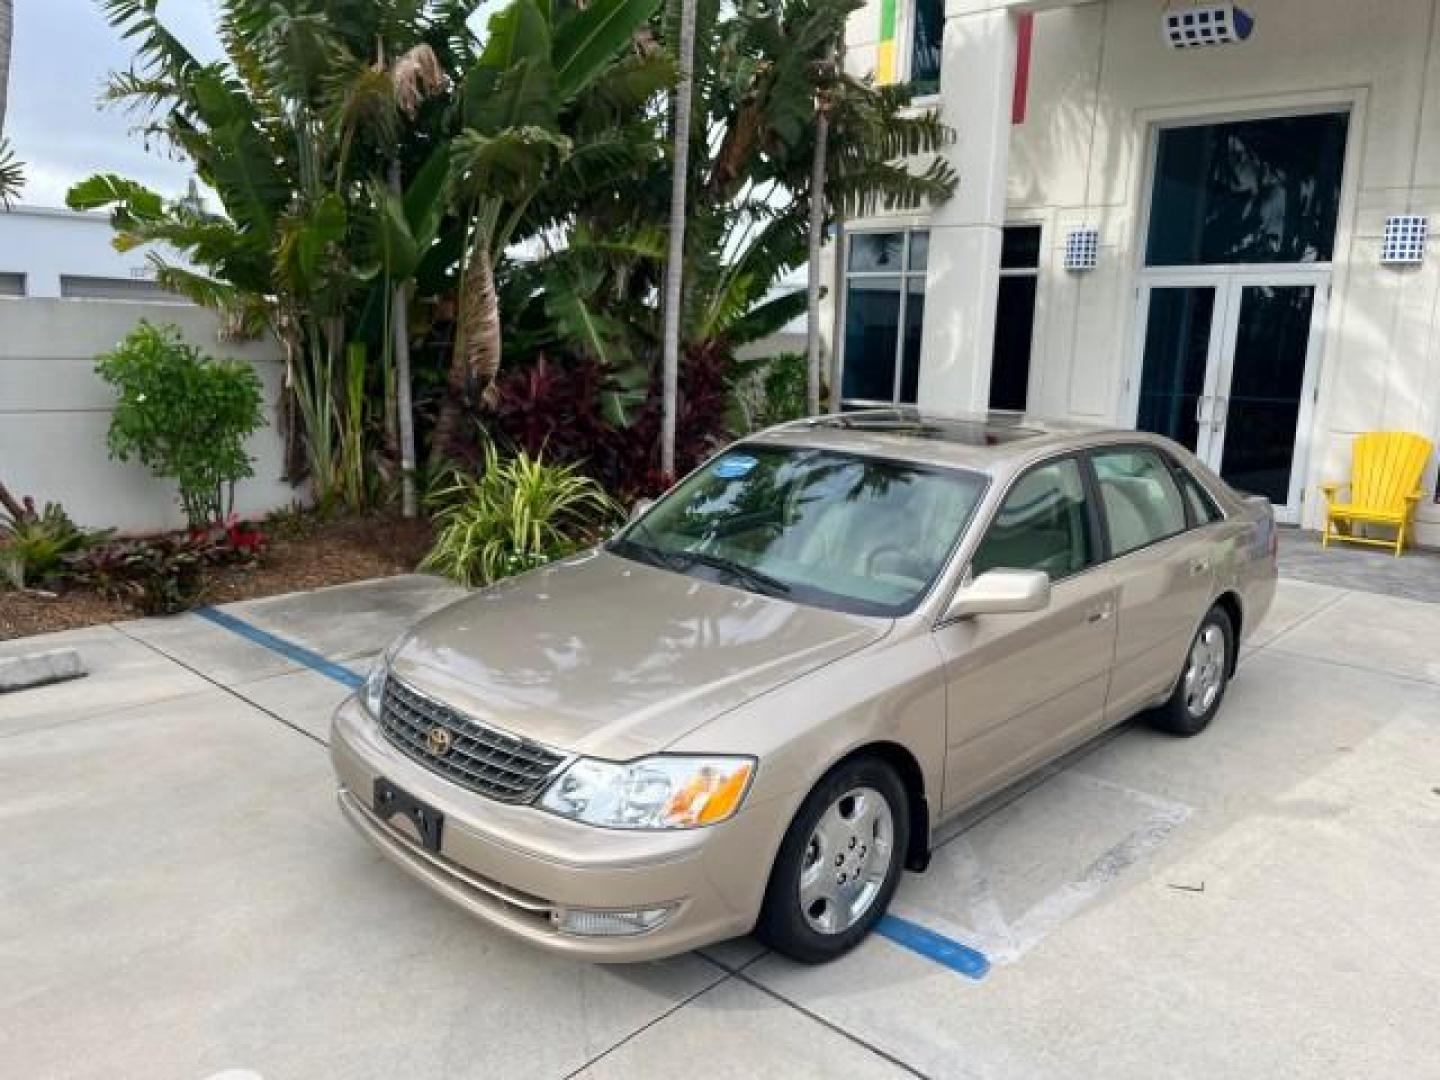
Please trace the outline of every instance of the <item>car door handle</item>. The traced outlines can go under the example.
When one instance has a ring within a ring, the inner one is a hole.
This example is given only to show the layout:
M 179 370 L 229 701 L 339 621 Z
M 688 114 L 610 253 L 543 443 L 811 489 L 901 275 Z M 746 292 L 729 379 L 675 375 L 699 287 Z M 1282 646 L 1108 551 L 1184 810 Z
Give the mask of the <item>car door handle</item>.
M 1210 567 L 1210 563 L 1208 559 L 1201 559 L 1192 560 L 1188 567 L 1190 576 L 1199 576 L 1209 571 Z
M 1087 623 L 1098 623 L 1107 620 L 1113 615 L 1114 607 L 1112 603 L 1107 602 L 1089 610 L 1086 614 L 1086 619 Z

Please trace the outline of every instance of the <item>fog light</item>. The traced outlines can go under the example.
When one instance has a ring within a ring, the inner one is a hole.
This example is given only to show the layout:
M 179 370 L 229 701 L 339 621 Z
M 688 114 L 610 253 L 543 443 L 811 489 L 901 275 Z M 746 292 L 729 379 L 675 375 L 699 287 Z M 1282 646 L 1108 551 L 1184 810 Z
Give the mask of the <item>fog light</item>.
M 558 909 L 551 914 L 552 923 L 558 931 L 578 936 L 622 936 L 640 934 L 657 928 L 664 923 L 676 908 L 672 905 L 645 909 L 621 910 Z

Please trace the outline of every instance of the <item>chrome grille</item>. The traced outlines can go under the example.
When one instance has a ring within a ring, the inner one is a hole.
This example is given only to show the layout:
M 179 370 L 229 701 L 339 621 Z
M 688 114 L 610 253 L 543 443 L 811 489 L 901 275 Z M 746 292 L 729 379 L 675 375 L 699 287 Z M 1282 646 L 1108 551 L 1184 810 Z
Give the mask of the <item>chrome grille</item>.
M 380 725 L 389 742 L 426 767 L 468 789 L 493 799 L 516 804 L 534 799 L 565 760 L 564 756 L 536 743 L 496 730 L 416 691 L 391 676 L 385 683 Z M 430 734 L 437 727 L 449 732 L 450 745 L 439 754 L 431 747 Z

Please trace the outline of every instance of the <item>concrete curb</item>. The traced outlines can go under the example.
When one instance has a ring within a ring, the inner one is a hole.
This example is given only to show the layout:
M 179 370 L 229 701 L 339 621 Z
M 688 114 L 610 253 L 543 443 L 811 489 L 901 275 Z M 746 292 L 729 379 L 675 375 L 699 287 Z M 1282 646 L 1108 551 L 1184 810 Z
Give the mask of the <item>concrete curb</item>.
M 78 678 L 85 674 L 78 652 L 73 649 L 59 649 L 0 659 L 0 694 Z

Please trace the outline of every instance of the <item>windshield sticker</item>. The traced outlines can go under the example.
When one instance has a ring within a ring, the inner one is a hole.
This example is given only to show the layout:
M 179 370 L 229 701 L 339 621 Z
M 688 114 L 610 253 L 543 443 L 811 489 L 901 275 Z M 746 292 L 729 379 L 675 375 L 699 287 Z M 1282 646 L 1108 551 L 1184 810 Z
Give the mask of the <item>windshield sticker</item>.
M 712 468 L 713 474 L 723 479 L 734 479 L 746 476 L 758 463 L 755 457 L 737 454 L 727 456 L 716 463 Z

